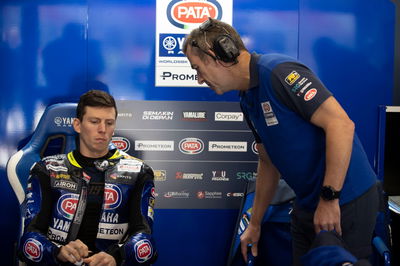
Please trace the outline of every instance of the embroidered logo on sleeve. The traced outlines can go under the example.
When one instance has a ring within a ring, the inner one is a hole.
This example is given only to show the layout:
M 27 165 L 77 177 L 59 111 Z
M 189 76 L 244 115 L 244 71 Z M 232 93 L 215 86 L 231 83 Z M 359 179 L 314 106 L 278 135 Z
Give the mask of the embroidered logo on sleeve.
M 300 74 L 295 71 L 292 71 L 287 77 L 286 75 L 285 81 L 287 84 L 292 85 L 293 85 L 300 76 Z
M 311 89 L 304 95 L 304 99 L 305 101 L 309 101 L 314 98 L 317 93 L 317 89 L 313 88 Z
M 261 105 L 264 115 L 267 126 L 271 126 L 279 124 L 278 123 L 278 121 L 272 109 L 272 107 L 269 101 L 265 101 L 267 102 L 262 102 Z
M 32 238 L 28 238 L 25 242 L 23 248 L 24 255 L 29 259 L 35 262 L 40 262 L 42 258 L 43 254 L 43 247 L 41 243 L 37 240 Z

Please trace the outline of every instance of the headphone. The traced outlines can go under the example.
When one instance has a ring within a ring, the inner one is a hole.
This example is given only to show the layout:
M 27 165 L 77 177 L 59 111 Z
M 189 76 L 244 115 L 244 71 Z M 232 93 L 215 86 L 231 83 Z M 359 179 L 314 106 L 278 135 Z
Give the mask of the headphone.
M 215 54 L 214 56 L 200 48 L 195 40 L 191 45 L 197 47 L 205 53 L 211 56 L 214 60 L 218 60 L 222 61 L 226 63 L 237 63 L 237 57 L 239 56 L 240 52 L 234 40 L 226 29 L 223 27 L 215 24 L 211 18 L 209 18 L 199 26 L 199 30 L 204 33 L 205 42 Z M 221 34 L 214 40 L 212 48 L 208 43 L 206 38 L 206 34 L 208 30 L 213 27 L 222 28 L 227 34 Z

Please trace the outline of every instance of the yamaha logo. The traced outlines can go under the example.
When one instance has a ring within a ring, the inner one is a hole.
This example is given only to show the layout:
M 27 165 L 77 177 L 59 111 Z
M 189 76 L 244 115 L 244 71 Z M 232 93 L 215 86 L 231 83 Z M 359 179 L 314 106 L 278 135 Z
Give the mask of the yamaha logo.
M 66 127 L 71 127 L 73 123 L 74 119 L 74 117 L 56 117 L 54 118 L 54 122 L 57 126 Z
M 60 117 L 55 117 L 54 121 L 56 125 L 57 124 L 59 126 L 60 126 L 62 122 L 62 118 Z
M 163 57 L 185 57 L 184 52 L 183 54 L 182 48 L 185 38 L 185 34 L 161 33 L 159 37 L 160 42 L 159 51 L 159 55 Z M 173 61 L 174 63 L 185 62 L 187 61 L 185 60 L 176 60 L 178 61 Z

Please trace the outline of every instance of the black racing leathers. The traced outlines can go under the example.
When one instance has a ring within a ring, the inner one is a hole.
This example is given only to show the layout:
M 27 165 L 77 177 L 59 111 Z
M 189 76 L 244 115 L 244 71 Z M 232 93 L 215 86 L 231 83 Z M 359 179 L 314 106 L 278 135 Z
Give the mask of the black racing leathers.
M 60 264 L 56 257 L 59 251 L 60 245 L 64 245 L 73 240 L 79 239 L 87 245 L 94 253 L 104 251 L 112 255 L 120 265 L 144 265 L 154 262 L 157 255 L 152 233 L 154 210 L 154 177 L 152 169 L 142 161 L 116 149 L 110 151 L 106 157 L 89 161 L 82 159 L 78 151 L 65 154 L 46 157 L 32 167 L 25 200 L 26 208 L 24 227 L 24 233 L 20 240 L 19 251 L 19 257 L 30 264 L 45 265 L 56 265 Z

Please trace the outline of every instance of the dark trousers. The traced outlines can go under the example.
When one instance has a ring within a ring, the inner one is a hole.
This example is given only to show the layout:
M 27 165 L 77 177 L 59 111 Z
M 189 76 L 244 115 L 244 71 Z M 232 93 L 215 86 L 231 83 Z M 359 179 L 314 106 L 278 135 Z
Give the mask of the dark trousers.
M 355 256 L 360 259 L 369 257 L 372 253 L 372 238 L 378 212 L 379 208 L 379 194 L 377 185 L 374 185 L 366 192 L 359 197 L 350 202 L 345 204 L 340 207 L 341 211 L 341 221 L 342 237 L 349 251 Z M 291 230 L 293 241 L 293 266 L 301 265 L 300 260 L 301 256 L 308 252 L 315 237 L 315 234 L 313 222 L 314 212 L 303 210 L 295 206 L 292 213 Z

